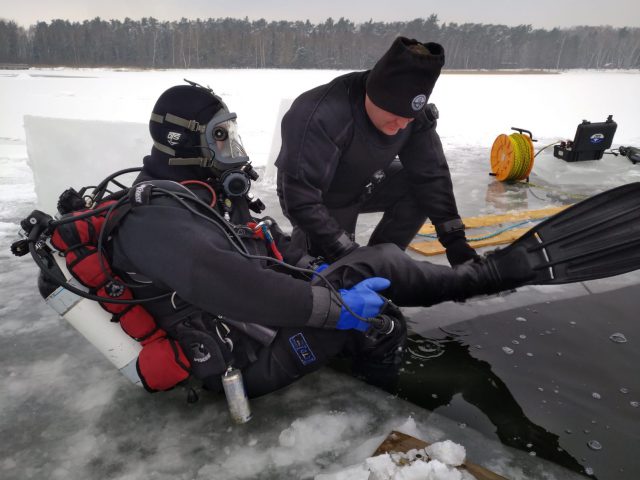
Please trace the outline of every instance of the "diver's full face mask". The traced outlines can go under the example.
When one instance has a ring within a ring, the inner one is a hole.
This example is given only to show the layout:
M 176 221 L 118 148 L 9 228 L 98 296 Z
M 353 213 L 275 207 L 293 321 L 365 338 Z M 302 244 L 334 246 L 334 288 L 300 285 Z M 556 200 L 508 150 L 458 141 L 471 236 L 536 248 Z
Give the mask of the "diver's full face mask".
M 205 124 L 201 124 L 197 120 L 186 118 L 167 112 L 163 114 L 151 113 L 151 122 L 169 126 L 165 131 L 166 138 L 158 139 L 154 137 L 154 148 L 170 156 L 168 161 L 169 165 L 182 166 L 194 165 L 210 169 L 228 196 L 239 196 L 246 195 L 250 188 L 251 181 L 255 181 L 258 177 L 257 173 L 253 170 L 239 135 L 236 121 L 237 115 L 229 112 L 228 108 L 220 98 L 216 96 L 210 88 L 203 87 L 197 83 L 186 80 L 192 87 L 202 89 L 215 98 L 220 107 L 211 119 Z M 171 124 L 182 128 L 174 132 Z
M 204 155 L 211 155 L 211 163 L 214 168 L 222 172 L 231 169 L 239 168 L 249 163 L 249 158 L 246 153 L 239 134 L 236 120 L 237 116 L 235 113 L 231 113 L 225 108 L 221 108 L 207 124 L 201 137 L 201 147 L 205 150 Z
M 238 131 L 235 113 L 231 113 L 225 108 L 221 108 L 207 124 L 201 137 L 201 145 L 205 156 L 210 155 L 212 169 L 218 176 L 227 195 L 239 196 L 249 192 L 252 169 L 243 168 L 250 165 L 249 158 L 245 151 Z

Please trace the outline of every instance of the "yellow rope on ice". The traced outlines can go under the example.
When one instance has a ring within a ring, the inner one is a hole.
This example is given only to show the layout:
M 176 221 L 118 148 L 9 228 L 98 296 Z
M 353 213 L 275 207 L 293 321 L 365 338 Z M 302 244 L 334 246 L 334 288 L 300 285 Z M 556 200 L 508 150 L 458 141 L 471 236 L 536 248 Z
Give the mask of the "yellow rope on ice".
M 497 137 L 493 144 L 491 151 L 491 170 L 498 180 L 503 181 L 515 181 L 527 179 L 533 167 L 534 159 L 533 143 L 529 136 L 519 133 L 514 133 L 510 135 L 502 134 Z

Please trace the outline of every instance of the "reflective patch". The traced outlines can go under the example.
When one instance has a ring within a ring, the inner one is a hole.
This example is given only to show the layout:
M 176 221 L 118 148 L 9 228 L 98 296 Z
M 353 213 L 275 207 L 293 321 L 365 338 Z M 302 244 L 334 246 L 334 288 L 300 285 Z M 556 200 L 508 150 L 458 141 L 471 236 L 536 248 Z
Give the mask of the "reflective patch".
M 420 94 L 416 96 L 415 96 L 411 102 L 411 106 L 414 111 L 419 111 L 423 109 L 426 103 L 427 99 L 426 95 L 424 94 Z
M 169 131 L 167 135 L 167 143 L 172 146 L 178 145 L 180 143 L 182 134 L 178 132 Z
M 299 333 L 289 338 L 289 343 L 303 365 L 307 365 L 316 361 L 316 357 L 310 348 L 305 338 L 302 333 Z

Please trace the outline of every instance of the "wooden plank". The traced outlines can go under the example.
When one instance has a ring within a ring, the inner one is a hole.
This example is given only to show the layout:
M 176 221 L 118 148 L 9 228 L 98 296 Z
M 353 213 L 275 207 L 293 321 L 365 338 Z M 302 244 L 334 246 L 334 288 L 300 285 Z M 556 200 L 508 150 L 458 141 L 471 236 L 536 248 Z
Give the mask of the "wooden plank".
M 499 245 L 512 242 L 516 240 L 526 233 L 531 227 L 524 227 L 503 232 L 493 237 L 481 240 L 471 241 L 468 243 L 474 248 Z M 432 241 L 414 242 L 409 245 L 410 249 L 427 256 L 439 255 L 445 253 L 445 248 L 436 240 L 430 240 Z
M 570 205 L 565 206 L 544 208 L 544 209 L 520 211 L 506 214 L 487 215 L 474 217 L 468 217 L 462 219 L 466 229 L 478 228 L 479 227 L 491 226 L 520 221 L 540 219 L 556 214 L 565 209 Z M 420 229 L 419 233 L 424 235 L 429 234 L 435 234 L 435 227 L 431 224 L 426 224 Z
M 430 445 L 429 443 L 409 435 L 396 431 L 392 431 L 376 450 L 373 455 L 375 456 L 387 453 L 398 452 L 405 453 L 412 449 L 422 449 Z M 507 480 L 506 478 L 495 473 L 479 465 L 474 464 L 470 462 L 466 462 L 458 468 L 467 470 L 470 473 L 478 480 Z

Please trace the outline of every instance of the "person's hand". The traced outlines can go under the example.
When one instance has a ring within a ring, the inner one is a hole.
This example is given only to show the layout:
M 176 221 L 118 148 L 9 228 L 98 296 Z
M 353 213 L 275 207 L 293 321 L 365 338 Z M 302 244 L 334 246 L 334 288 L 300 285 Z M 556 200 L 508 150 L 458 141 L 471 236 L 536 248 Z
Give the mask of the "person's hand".
M 440 242 L 445 248 L 448 261 L 452 267 L 469 262 L 478 262 L 481 258 L 468 243 L 465 234 L 464 225 L 460 218 L 454 219 L 435 225 L 437 235 Z
M 386 301 L 376 292 L 383 291 L 389 287 L 391 283 L 388 279 L 380 277 L 371 277 L 360 282 L 349 289 L 340 289 L 340 293 L 343 301 L 355 314 L 365 318 L 376 317 L 380 312 Z M 341 312 L 336 328 L 342 330 L 355 329 L 364 332 L 370 328 L 370 324 L 357 318 L 353 315 L 343 306 Z
M 329 264 L 327 263 L 322 263 L 315 267 L 313 272 L 320 273 L 329 267 Z
M 318 278 L 318 277 L 317 273 L 321 273 L 329 267 L 329 263 L 322 263 L 318 264 L 312 268 L 315 273 L 311 275 L 312 280 Z
M 463 235 L 462 238 L 457 239 L 446 246 L 446 255 L 449 262 L 452 267 L 458 265 L 471 261 L 476 262 L 480 261 L 480 257 L 476 252 L 468 243 L 465 237 Z

